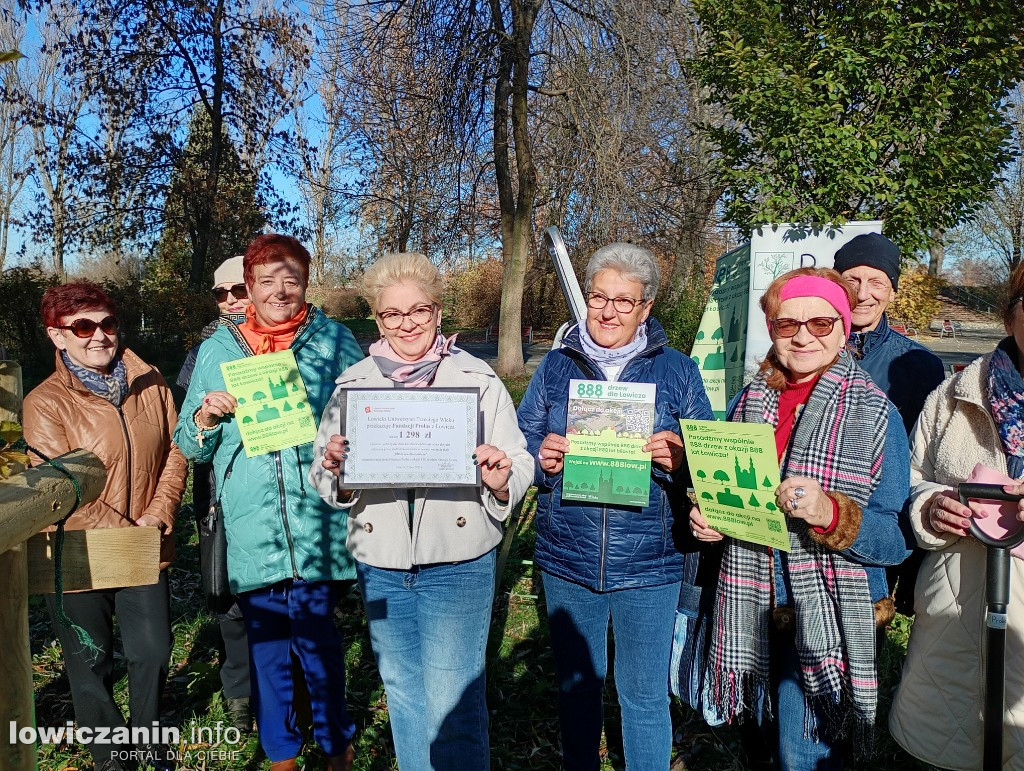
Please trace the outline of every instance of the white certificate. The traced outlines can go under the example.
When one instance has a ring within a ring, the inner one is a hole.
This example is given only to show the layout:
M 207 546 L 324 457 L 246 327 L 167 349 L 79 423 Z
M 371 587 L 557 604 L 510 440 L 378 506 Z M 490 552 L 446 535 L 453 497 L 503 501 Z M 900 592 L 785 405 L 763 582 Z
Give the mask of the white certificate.
M 340 432 L 350 441 L 348 458 L 344 462 L 339 481 L 340 488 L 470 486 L 480 485 L 479 470 L 472 457 L 480 442 L 479 391 L 471 388 L 351 389 L 342 389 L 346 400 Z

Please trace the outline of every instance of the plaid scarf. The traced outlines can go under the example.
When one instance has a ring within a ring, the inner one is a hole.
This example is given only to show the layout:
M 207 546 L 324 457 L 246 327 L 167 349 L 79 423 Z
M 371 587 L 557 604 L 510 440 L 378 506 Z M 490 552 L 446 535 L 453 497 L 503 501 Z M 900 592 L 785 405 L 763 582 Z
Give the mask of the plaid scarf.
M 788 518 L 791 552 L 779 555 L 790 580 L 797 625 L 795 642 L 800 663 L 800 677 L 806 701 L 804 735 L 818 739 L 814 716 L 821 720 L 821 729 L 832 737 L 854 736 L 867 740 L 875 719 L 877 683 L 874 660 L 875 638 L 873 607 L 864 567 L 811 539 L 804 519 Z M 849 357 L 841 357 L 818 381 L 796 424 L 784 461 L 782 478 L 798 475 L 816 479 L 825 491 L 845 493 L 863 508 L 880 481 L 889 408 L 887 399 Z M 769 547 L 727 539 L 715 608 L 707 678 L 713 709 L 724 722 L 747 710 L 771 716 L 769 665 L 774 555 Z M 731 420 L 777 425 L 779 396 L 759 375 L 742 393 Z
M 111 403 L 116 407 L 120 407 L 129 392 L 125 365 L 122 358 L 118 357 L 109 375 L 100 374 L 79 365 L 72 361 L 66 351 L 61 351 L 62 360 L 68 369 L 89 391 Z
M 1019 479 L 1024 473 L 1024 381 L 1018 371 L 1012 355 L 1016 354 L 1016 344 L 1011 336 L 1001 342 L 989 361 L 988 376 L 988 390 L 990 411 L 998 430 L 1007 460 L 1009 475 Z

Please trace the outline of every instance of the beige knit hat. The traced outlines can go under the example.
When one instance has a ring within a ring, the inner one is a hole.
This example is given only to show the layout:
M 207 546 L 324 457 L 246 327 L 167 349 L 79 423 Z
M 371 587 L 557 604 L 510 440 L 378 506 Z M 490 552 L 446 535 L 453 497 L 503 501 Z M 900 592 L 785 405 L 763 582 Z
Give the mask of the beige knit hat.
M 227 259 L 214 271 L 214 288 L 223 284 L 237 285 L 244 282 L 243 271 L 243 263 L 244 255 L 239 255 Z

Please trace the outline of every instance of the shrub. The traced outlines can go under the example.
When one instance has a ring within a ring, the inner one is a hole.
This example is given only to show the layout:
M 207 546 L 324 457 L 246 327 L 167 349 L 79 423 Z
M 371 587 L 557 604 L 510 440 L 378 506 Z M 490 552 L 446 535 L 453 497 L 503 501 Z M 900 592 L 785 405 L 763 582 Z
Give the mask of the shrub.
M 307 300 L 320 308 L 329 316 L 336 319 L 366 318 L 370 312 L 369 305 L 354 287 L 310 287 L 307 291 Z
M 53 371 L 54 349 L 46 334 L 40 315 L 40 302 L 45 291 L 58 283 L 56 277 L 33 267 L 18 267 L 4 271 L 0 276 L 0 295 L 4 301 L 4 313 L 0 315 L 0 344 L 6 351 L 6 356 L 22 365 L 26 388 Z
M 490 258 L 485 260 L 472 262 L 462 270 L 452 271 L 447 275 L 445 305 L 446 315 L 453 325 L 460 328 L 486 327 L 496 318 L 500 309 L 502 282 L 502 261 L 496 258 Z
M 919 329 L 927 328 L 931 320 L 940 310 L 941 304 L 937 297 L 943 283 L 942 279 L 929 275 L 923 266 L 901 273 L 896 298 L 889 310 L 890 316 Z

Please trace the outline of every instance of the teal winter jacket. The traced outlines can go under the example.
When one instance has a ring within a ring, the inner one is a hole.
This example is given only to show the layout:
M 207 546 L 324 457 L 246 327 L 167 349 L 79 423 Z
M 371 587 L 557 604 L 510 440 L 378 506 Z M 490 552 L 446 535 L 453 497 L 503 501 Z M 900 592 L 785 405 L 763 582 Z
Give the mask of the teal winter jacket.
M 206 431 L 200 443 L 194 416 L 207 392 L 226 390 L 220 364 L 255 354 L 234 324 L 224 324 L 201 345 L 173 439 L 187 457 L 199 462 L 212 462 L 223 515 L 228 546 L 228 571 L 232 590 L 237 593 L 258 589 L 289 578 L 310 581 L 354 579 L 354 562 L 346 548 L 347 514 L 326 504 L 306 480 L 312 460 L 312 443 L 250 458 L 246 456 L 235 418 L 229 417 L 212 430 Z M 319 419 L 333 391 L 336 376 L 364 357 L 350 330 L 326 317 L 317 307 L 309 306 L 306 320 L 296 332 L 292 346 L 307 393 L 312 414 Z

